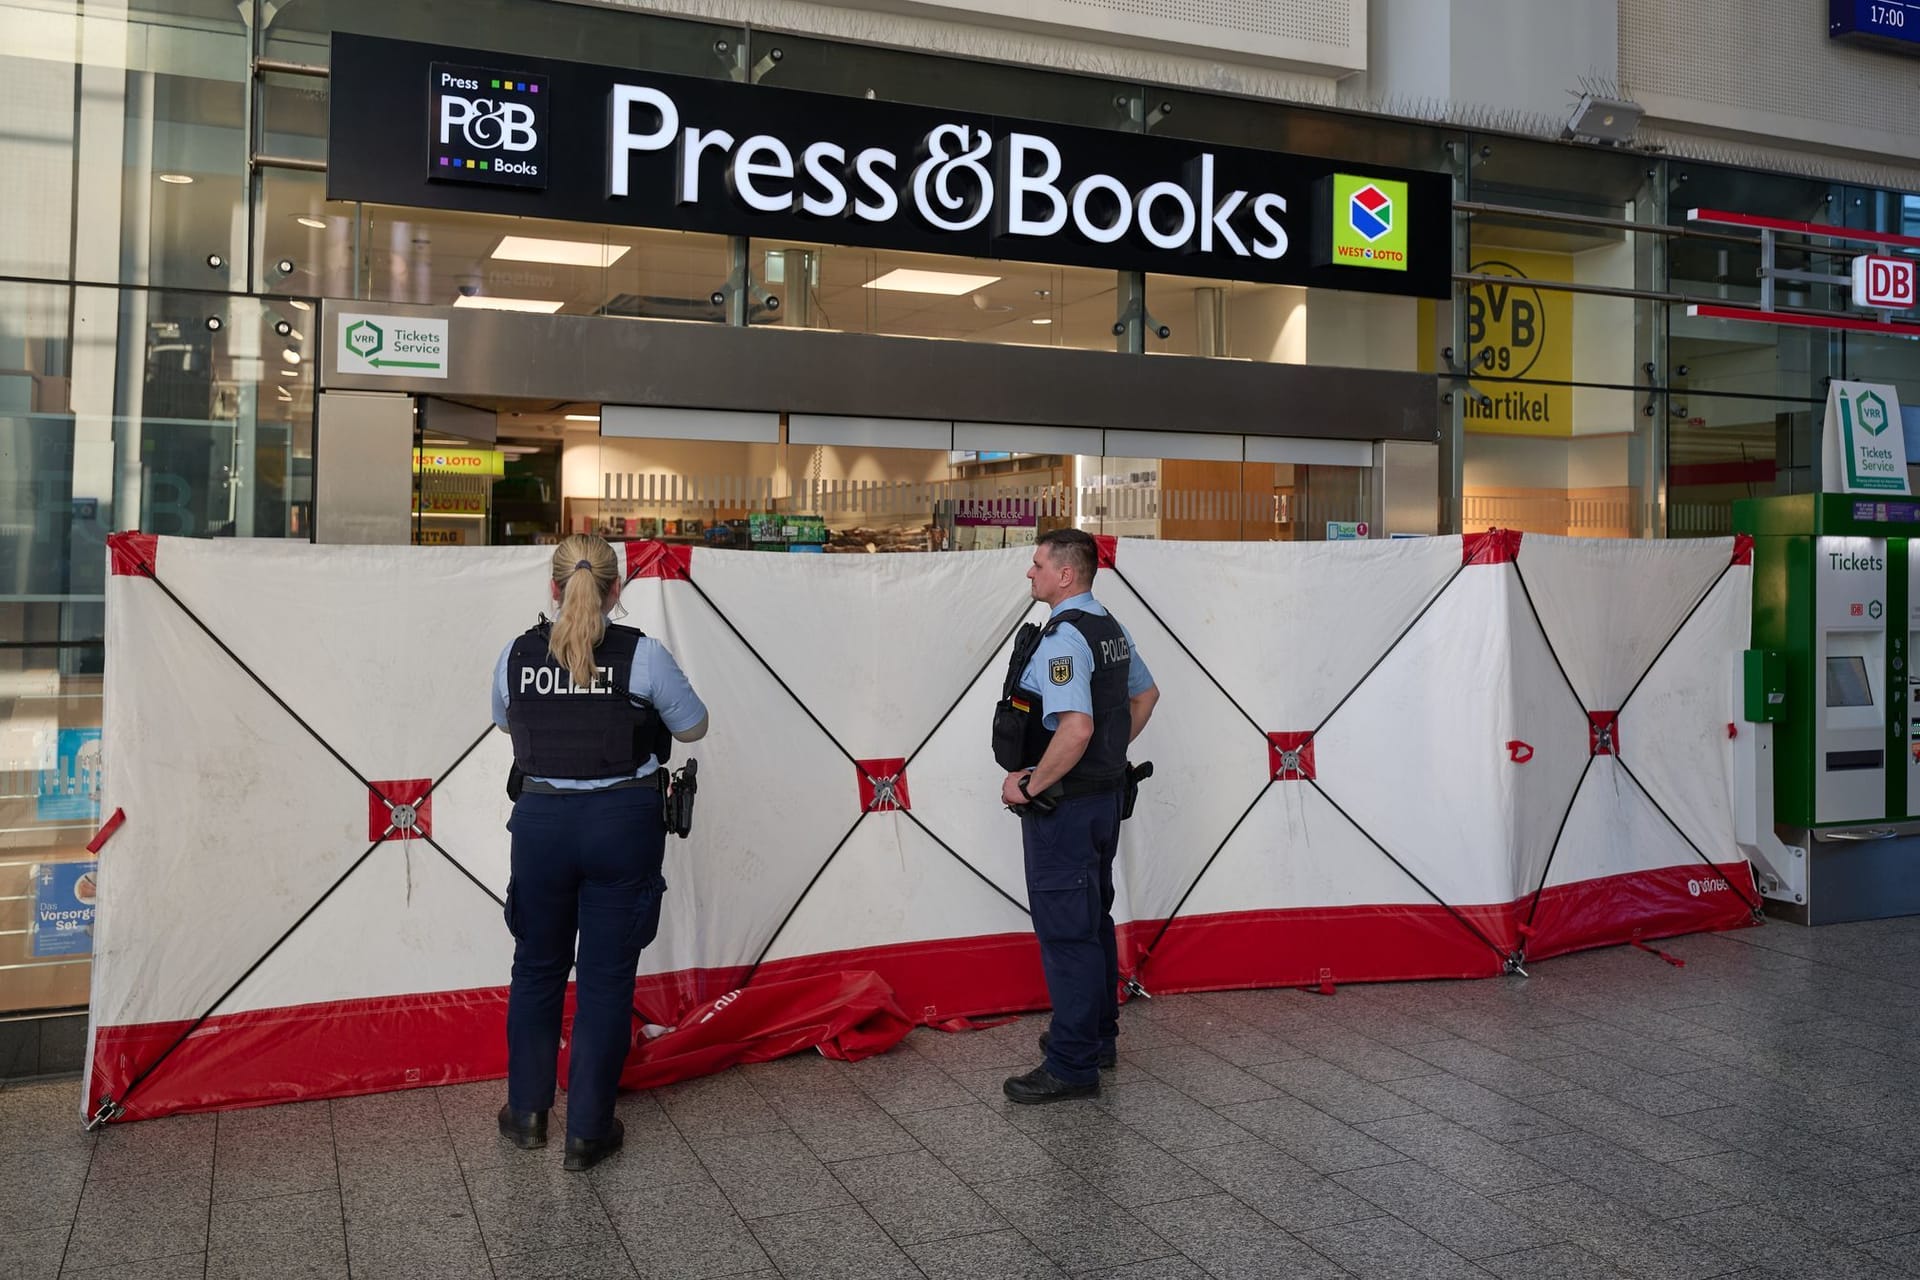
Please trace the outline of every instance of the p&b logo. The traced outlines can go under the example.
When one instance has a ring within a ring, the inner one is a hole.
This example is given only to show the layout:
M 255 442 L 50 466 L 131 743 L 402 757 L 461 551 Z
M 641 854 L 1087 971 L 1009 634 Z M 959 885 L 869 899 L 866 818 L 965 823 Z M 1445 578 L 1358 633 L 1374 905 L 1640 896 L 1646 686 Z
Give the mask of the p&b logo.
M 428 175 L 429 179 L 536 188 L 546 188 L 549 85 L 546 77 L 435 62 L 430 66 Z

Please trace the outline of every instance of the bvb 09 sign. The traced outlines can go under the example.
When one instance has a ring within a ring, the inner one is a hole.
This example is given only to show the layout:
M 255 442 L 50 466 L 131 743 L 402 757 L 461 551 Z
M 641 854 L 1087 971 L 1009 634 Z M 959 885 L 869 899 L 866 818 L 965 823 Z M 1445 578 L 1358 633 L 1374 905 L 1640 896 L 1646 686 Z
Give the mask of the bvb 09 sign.
M 1572 359 L 1573 297 L 1565 292 L 1539 288 L 1539 282 L 1565 282 L 1571 278 L 1567 255 L 1502 250 L 1470 267 L 1473 274 L 1493 278 L 1474 285 L 1467 295 L 1467 347 L 1478 395 L 1466 400 L 1466 429 L 1481 434 L 1570 436 L 1573 426 L 1571 397 Z

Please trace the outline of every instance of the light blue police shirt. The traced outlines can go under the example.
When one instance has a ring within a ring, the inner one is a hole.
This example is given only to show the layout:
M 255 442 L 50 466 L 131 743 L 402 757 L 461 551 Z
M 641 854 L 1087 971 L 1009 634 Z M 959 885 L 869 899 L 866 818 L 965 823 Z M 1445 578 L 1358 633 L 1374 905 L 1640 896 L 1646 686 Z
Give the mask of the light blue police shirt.
M 1090 646 L 1079 629 L 1068 622 L 1044 637 L 1022 676 L 1021 684 L 1042 694 L 1043 727 L 1050 732 L 1057 728 L 1060 712 L 1092 714 L 1091 677 L 1094 663 Z M 1128 697 L 1135 697 L 1154 686 L 1154 679 L 1123 623 L 1121 627 L 1132 653 L 1128 683 Z M 1059 602 L 1049 617 L 1073 610 L 1103 616 L 1108 613 L 1089 591 Z M 1070 678 L 1063 684 L 1054 682 L 1051 667 L 1056 657 L 1068 660 Z
M 682 732 L 697 726 L 709 713 L 669 651 L 653 637 L 642 637 L 637 643 L 629 676 L 629 693 L 650 700 L 670 732 Z M 508 666 L 514 641 L 510 641 L 502 652 L 496 666 L 492 692 L 492 720 L 503 731 L 508 728 Z M 570 779 L 528 778 L 564 791 L 588 791 L 605 789 L 626 779 Z M 657 758 L 650 755 L 632 777 L 648 777 L 660 767 Z

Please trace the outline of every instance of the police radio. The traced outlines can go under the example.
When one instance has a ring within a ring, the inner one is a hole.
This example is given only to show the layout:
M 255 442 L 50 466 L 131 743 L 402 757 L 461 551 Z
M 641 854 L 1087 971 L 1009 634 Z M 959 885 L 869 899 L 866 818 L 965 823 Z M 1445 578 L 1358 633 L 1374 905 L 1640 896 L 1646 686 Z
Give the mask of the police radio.
M 697 787 L 697 759 L 689 759 L 681 769 L 670 774 L 663 765 L 660 771 L 664 780 L 662 788 L 662 817 L 665 830 L 684 839 L 690 835 Z

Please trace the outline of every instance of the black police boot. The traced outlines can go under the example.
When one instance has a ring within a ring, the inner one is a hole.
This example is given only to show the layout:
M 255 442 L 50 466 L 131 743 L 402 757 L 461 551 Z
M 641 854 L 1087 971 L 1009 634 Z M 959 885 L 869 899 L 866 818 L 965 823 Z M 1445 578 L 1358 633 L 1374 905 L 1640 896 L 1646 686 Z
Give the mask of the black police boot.
M 1102 1048 L 1097 1057 L 1097 1066 L 1101 1069 L 1113 1069 L 1117 1067 L 1117 1046 L 1109 1045 Z M 1051 1036 L 1050 1031 L 1042 1031 L 1038 1038 L 1039 1046 L 1043 1054 L 1050 1052 Z
M 586 1171 L 621 1148 L 624 1140 L 624 1124 L 616 1117 L 608 1134 L 602 1138 L 592 1139 L 567 1138 L 564 1167 L 567 1171 Z
M 538 1149 L 546 1146 L 548 1114 L 545 1110 L 530 1112 L 516 1112 L 508 1105 L 502 1107 L 497 1115 L 500 1134 L 522 1149 Z
M 1070 1083 L 1055 1076 L 1043 1065 L 1024 1075 L 1009 1078 L 1003 1084 L 1003 1092 L 1010 1101 L 1020 1104 L 1040 1104 L 1072 1099 L 1098 1096 L 1100 1087 L 1097 1081 L 1081 1084 Z

